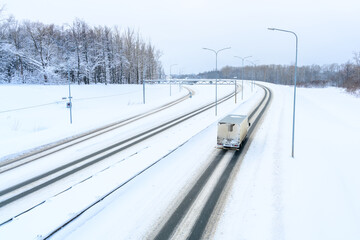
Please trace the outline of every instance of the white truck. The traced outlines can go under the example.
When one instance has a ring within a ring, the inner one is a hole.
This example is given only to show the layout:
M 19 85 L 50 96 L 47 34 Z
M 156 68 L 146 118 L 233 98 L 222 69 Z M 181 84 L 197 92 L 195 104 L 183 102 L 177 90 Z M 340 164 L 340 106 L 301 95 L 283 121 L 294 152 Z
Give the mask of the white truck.
M 250 124 L 248 121 L 248 115 L 240 115 L 230 114 L 225 117 L 218 122 L 217 139 L 217 144 L 218 148 L 240 148 L 244 139 L 246 138 Z

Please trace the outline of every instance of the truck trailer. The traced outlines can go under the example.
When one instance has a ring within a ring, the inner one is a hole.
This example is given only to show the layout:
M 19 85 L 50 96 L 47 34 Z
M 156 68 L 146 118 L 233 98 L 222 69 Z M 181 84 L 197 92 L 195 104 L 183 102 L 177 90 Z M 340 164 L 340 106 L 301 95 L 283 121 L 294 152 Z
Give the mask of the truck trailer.
M 248 121 L 248 115 L 240 115 L 230 114 L 225 117 L 218 122 L 217 139 L 217 144 L 218 148 L 234 148 L 239 149 L 247 135 L 250 124 Z

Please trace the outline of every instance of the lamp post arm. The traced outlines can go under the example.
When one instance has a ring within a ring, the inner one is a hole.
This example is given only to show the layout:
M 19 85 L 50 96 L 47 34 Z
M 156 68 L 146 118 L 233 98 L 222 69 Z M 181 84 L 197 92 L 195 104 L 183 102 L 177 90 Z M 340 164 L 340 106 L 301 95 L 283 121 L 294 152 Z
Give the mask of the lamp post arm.
M 249 58 L 253 56 L 248 56 L 244 57 L 234 56 L 234 57 L 244 60 L 247 58 Z
M 214 52 L 216 55 L 216 51 L 212 49 L 207 48 L 203 48 L 204 50 L 208 50 Z
M 228 48 L 219 49 L 221 50 L 216 51 L 216 53 L 220 53 L 219 52 L 224 50 L 231 49 L 231 47 L 226 47 Z
M 298 38 L 296 33 L 292 31 L 282 29 L 274 28 L 268 28 L 268 30 L 279 31 L 291 33 L 295 35 L 296 39 Z

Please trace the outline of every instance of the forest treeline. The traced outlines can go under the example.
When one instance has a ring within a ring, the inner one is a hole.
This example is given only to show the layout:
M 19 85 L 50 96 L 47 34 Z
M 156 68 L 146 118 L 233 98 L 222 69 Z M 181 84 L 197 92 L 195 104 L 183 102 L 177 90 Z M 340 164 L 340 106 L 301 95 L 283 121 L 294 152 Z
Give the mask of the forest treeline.
M 345 88 L 351 92 L 357 91 L 360 87 L 360 52 L 354 52 L 353 61 L 349 61 L 344 64 L 334 64 L 319 66 L 320 65 L 303 66 L 297 67 L 297 85 L 306 87 L 313 86 L 321 87 L 328 86 L 333 86 Z M 295 69 L 294 65 L 256 65 L 252 64 L 244 67 L 235 67 L 227 66 L 222 68 L 219 72 L 219 77 L 225 79 L 233 78 L 255 80 L 263 81 L 277 84 L 292 85 L 294 84 L 294 73 Z M 198 74 L 195 78 L 216 78 L 216 71 L 211 71 Z
M 320 87 L 325 86 L 333 86 L 345 88 L 351 92 L 357 91 L 360 87 L 360 52 L 354 52 L 353 61 L 349 61 L 344 64 L 334 64 L 319 66 L 321 65 L 301 66 L 297 68 L 297 85 L 302 86 L 316 86 Z M 258 80 L 277 84 L 292 85 L 294 84 L 294 72 L 295 68 L 294 65 L 257 65 L 249 63 L 249 65 L 242 67 L 237 67 L 227 66 L 222 68 L 219 72 L 219 77 L 223 79 L 231 79 L 235 78 L 239 79 Z M 191 76 L 180 76 L 182 77 L 205 78 L 215 79 L 217 75 L 215 71 L 210 71 Z
M 70 78 L 71 82 L 82 84 L 98 83 L 125 84 L 141 83 L 143 79 L 154 79 L 161 78 L 163 73 L 162 65 L 160 61 L 161 53 L 149 42 L 143 40 L 139 33 L 129 28 L 121 30 L 117 27 L 110 28 L 106 26 L 91 27 L 86 22 L 77 19 L 71 24 L 65 24 L 61 26 L 28 21 L 19 22 L 13 16 L 0 21 L 0 83 L 38 83 L 51 84 L 64 83 Z

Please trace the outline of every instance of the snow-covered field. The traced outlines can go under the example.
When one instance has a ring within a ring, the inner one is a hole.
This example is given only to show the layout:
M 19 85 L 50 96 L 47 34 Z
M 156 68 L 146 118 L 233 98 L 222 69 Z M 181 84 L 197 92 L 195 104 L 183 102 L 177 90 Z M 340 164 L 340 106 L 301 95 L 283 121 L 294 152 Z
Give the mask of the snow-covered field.
M 69 89 L 67 85 L 56 86 L 52 85 L 48 86 L 42 85 L 0 85 L 0 146 L 7 146 L 0 148 L 0 160 L 4 156 L 35 147 L 80 133 L 93 128 L 105 125 L 154 108 L 176 99 L 189 93 L 185 89 L 179 90 L 178 86 L 172 86 L 172 96 L 170 97 L 168 86 L 150 85 L 146 85 L 146 105 L 143 104 L 143 91 L 142 86 L 130 85 L 87 85 L 71 85 L 71 91 L 73 107 L 72 112 L 72 124 L 70 124 L 70 111 L 66 107 L 67 100 L 61 98 L 69 96 Z
M 297 88 L 297 97 L 295 139 L 295 158 L 291 158 L 292 114 L 292 104 L 293 88 L 267 84 L 273 91 L 273 101 L 262 125 L 248 151 L 235 183 L 227 206 L 217 231 L 215 235 L 217 239 L 231 239 L 233 235 L 241 239 L 360 239 L 360 163 L 359 158 L 360 115 L 358 110 L 360 106 L 360 99 L 346 93 L 342 90 L 334 88 L 316 89 Z
M 360 129 L 360 99 L 347 94 L 343 90 L 334 88 L 316 89 L 298 88 L 295 137 L 295 159 L 291 158 L 292 87 L 265 84 L 272 89 L 273 99 L 268 111 L 255 134 L 231 189 L 224 209 L 212 238 L 223 239 L 360 239 L 360 166 L 358 152 Z M 187 93 L 184 89 L 180 92 L 177 86 L 173 86 L 173 96 L 169 98 L 169 86 L 148 85 L 146 106 L 142 104 L 142 86 L 72 86 L 74 99 L 73 124 L 69 125 L 69 112 L 61 98 L 67 96 L 67 86 L 30 86 L 0 85 L 0 159 L 7 155 L 41 145 L 153 108 Z M 165 159 L 123 187 L 99 206 L 85 214 L 57 237 L 93 239 L 101 238 L 136 239 L 149 236 L 169 207 L 179 201 L 175 198 L 187 189 L 186 183 L 191 180 L 202 167 L 215 145 L 217 119 L 230 112 L 243 113 L 249 109 L 246 103 L 229 101 L 226 105 L 220 105 L 218 117 L 212 112 L 199 119 L 206 119 L 206 127 L 199 127 L 192 123 L 178 131 L 189 132 L 190 140 L 181 139 L 182 147 L 167 155 Z M 23 228 L 24 233 L 21 237 L 31 237 L 46 233 L 46 222 L 55 222 L 34 217 L 40 215 L 30 214 L 0 227 L 0 239 L 20 234 L 19 228 Z M 195 96 L 170 114 L 213 100 L 213 86 L 189 86 L 196 91 Z M 99 183 L 119 184 L 107 174 L 99 173 L 99 182 L 87 182 L 88 186 L 83 186 L 82 191 L 93 191 Z M 245 101 L 254 102 L 261 97 L 262 91 L 258 89 L 252 93 L 246 84 Z M 135 159 L 141 160 L 153 155 L 155 147 L 148 153 L 151 143 L 146 143 Z M 45 104 L 52 103 L 45 106 L 13 111 L 8 110 Z M 229 86 L 222 86 L 220 96 L 232 90 Z M 117 164 L 109 170 L 117 174 L 122 165 Z M 179 134 L 172 133 L 165 137 L 170 140 Z M 49 206 L 56 201 L 63 201 L 59 198 L 49 201 Z M 73 203 L 62 202 L 68 209 Z M 63 200 L 78 198 L 73 195 Z M 0 209 L 0 214 L 7 209 Z

